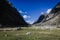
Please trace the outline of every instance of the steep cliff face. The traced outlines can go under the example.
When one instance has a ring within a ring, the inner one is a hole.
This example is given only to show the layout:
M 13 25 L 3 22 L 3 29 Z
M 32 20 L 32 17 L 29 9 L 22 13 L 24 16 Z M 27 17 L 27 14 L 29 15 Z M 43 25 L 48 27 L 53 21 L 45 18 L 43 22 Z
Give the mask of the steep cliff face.
M 0 0 L 0 23 L 1 27 L 4 26 L 2 27 L 6 26 L 5 27 L 11 26 L 9 27 L 18 27 L 16 26 L 24 27 L 28 26 L 28 23 L 25 22 L 21 15 L 17 10 L 16 8 L 15 8 L 10 4 L 9 3 L 7 0 Z
M 45 17 L 45 15 L 41 15 L 36 22 L 32 23 L 35 24 L 40 23 Z
M 45 25 L 55 26 L 54 25 L 57 27 L 60 27 L 60 1 L 51 11 L 48 15 L 46 15 L 44 19 L 42 20 L 44 21 L 40 21 L 42 22 L 35 24 L 37 25 L 41 26 L 40 25 L 46 26 Z

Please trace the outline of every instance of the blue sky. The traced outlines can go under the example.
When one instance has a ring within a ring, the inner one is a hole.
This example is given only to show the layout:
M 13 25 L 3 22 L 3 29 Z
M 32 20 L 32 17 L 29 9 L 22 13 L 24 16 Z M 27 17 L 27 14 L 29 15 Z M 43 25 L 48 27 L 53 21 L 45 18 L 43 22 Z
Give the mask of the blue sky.
M 37 20 L 41 14 L 46 13 L 48 13 L 59 1 L 60 3 L 60 0 L 9 0 L 12 4 L 21 14 L 25 20 L 26 21 L 30 23 L 31 23 Z

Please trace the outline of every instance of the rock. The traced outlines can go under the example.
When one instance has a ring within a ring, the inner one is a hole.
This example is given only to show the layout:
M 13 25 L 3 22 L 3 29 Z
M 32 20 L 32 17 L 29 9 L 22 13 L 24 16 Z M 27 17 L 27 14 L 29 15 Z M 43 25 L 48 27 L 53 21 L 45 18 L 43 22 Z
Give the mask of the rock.
M 27 32 L 26 35 L 30 35 L 31 33 L 32 32 Z

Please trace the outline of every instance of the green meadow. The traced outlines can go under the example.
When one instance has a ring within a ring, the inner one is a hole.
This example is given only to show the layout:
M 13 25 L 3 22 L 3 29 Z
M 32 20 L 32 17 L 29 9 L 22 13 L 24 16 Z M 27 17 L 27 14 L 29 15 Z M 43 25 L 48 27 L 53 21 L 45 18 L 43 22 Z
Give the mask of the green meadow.
M 6 31 L 0 31 L 0 40 L 60 40 L 60 30 L 56 29 L 50 30 L 46 29 L 48 30 L 44 29 L 46 30 L 38 29 L 26 28 L 21 28 L 21 30 L 17 30 L 13 31 L 14 30 Z

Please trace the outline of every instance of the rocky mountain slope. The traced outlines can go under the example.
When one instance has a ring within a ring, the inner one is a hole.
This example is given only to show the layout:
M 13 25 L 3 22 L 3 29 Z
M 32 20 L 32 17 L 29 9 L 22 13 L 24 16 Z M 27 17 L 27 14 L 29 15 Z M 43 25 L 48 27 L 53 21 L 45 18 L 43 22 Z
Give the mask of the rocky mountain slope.
M 27 27 L 28 26 L 28 22 L 27 24 L 24 19 L 23 19 L 21 15 L 17 10 L 17 9 L 10 4 L 7 0 L 0 0 L 0 27 L 19 27 L 17 26 L 23 27 Z
M 58 27 L 60 27 L 60 1 L 51 11 L 48 15 L 46 15 L 44 19 L 40 22 L 41 23 L 34 24 L 38 26 L 42 25 L 46 26 L 45 25 L 55 26 L 54 25 Z

